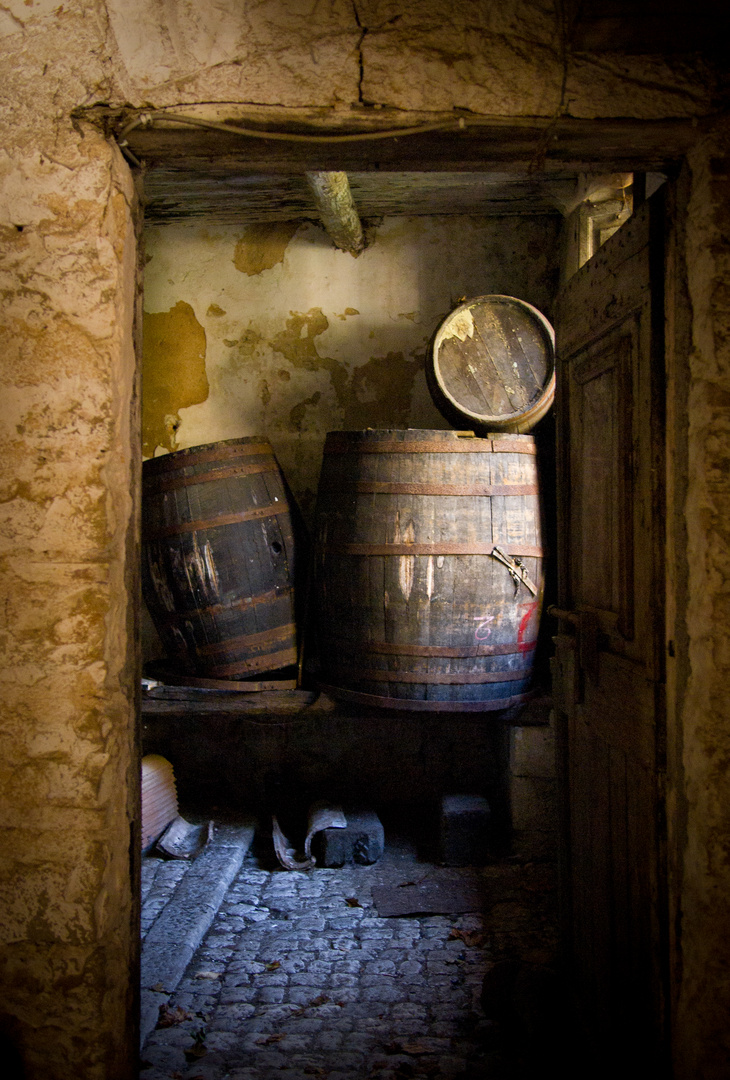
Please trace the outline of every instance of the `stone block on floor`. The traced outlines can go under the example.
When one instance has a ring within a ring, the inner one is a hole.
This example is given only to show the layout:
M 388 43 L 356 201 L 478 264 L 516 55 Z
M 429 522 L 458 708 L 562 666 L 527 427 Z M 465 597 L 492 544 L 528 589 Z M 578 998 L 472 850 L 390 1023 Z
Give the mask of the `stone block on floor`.
M 463 866 L 484 864 L 489 854 L 490 834 L 490 807 L 485 797 L 477 795 L 460 794 L 443 796 L 440 803 L 439 826 L 439 857 L 441 862 L 450 866 Z
M 373 811 L 358 809 L 345 809 L 346 828 L 326 828 L 317 833 L 313 839 L 312 848 L 318 867 L 335 868 L 347 865 L 372 865 L 384 854 L 384 830 L 378 815 Z

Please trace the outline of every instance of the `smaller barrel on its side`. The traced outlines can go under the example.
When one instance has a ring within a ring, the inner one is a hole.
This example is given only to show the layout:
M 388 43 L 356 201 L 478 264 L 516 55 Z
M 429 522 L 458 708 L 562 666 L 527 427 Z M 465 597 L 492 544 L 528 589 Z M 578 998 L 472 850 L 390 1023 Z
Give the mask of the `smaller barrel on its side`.
M 314 599 L 321 687 L 344 699 L 388 708 L 428 712 L 483 712 L 506 709 L 527 699 L 532 690 L 533 660 L 543 592 L 541 534 L 535 444 L 532 436 L 506 435 L 477 439 L 470 433 L 436 430 L 368 430 L 327 434 L 316 512 Z
M 469 299 L 450 312 L 436 330 L 426 364 L 427 382 L 434 402 L 445 417 L 458 426 L 467 423 L 479 432 L 494 431 L 521 433 L 529 432 L 548 412 L 553 402 L 555 390 L 554 333 L 552 326 L 537 308 L 518 298 L 496 294 Z
M 294 603 L 295 541 L 285 482 L 268 439 L 256 436 L 193 447 L 143 462 L 143 506 L 142 577 L 144 596 L 154 624 L 169 655 L 187 675 L 237 679 L 297 663 Z

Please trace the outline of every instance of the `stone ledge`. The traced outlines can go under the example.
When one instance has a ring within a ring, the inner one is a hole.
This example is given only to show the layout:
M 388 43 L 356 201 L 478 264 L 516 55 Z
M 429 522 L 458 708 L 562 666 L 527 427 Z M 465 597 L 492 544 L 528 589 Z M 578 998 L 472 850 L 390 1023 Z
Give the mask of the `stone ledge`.
M 165 1004 L 178 985 L 195 952 L 211 924 L 253 841 L 255 825 L 251 822 L 241 825 L 216 825 L 213 842 L 196 860 L 177 886 L 173 895 L 148 933 L 142 948 L 141 965 L 141 1005 L 140 1046 L 156 1025 L 160 1005 Z M 164 989 L 155 990 L 158 985 Z

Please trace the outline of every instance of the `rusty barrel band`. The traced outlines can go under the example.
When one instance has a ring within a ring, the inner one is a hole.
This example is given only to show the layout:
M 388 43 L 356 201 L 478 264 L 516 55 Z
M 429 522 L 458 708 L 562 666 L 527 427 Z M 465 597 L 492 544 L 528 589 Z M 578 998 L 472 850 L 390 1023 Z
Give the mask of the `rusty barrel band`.
M 544 550 L 540 547 L 500 540 L 496 540 L 485 544 L 471 543 L 399 544 L 327 543 L 324 548 L 324 554 L 367 556 L 418 556 L 463 555 L 490 556 L 496 544 L 513 557 L 530 557 L 541 558 Z
M 146 471 L 152 475 L 172 472 L 199 464 L 203 464 L 213 461 L 221 461 L 256 455 L 262 455 L 273 456 L 273 450 L 271 444 L 267 442 L 251 442 L 253 443 L 233 446 L 225 446 L 218 443 L 206 450 L 195 451 L 194 449 L 179 451 L 156 458 L 151 459 L 144 463 Z
M 491 683 L 516 682 L 524 682 L 532 676 L 532 667 L 514 671 L 467 673 L 460 672 L 448 673 L 438 673 L 403 671 L 366 670 L 331 664 L 326 667 L 331 676 L 341 676 L 349 681 L 354 680 L 359 682 L 440 685 L 475 685 Z
M 153 541 L 176 535 L 182 534 L 254 520 L 258 520 L 278 515 L 289 515 L 289 508 L 283 501 L 281 504 L 258 508 L 231 514 L 219 515 L 213 518 L 180 523 L 160 528 L 144 529 L 144 538 L 148 541 Z
M 456 646 L 423 645 L 377 642 L 360 642 L 325 636 L 325 641 L 332 643 L 328 647 L 367 654 L 389 655 L 413 657 L 456 658 L 470 658 L 488 656 L 522 654 L 536 649 L 537 639 L 531 639 L 521 643 L 487 644 Z
M 297 663 L 297 651 L 294 646 L 274 653 L 269 653 L 223 665 L 206 666 L 207 673 L 213 677 L 227 677 L 271 670 Z
M 536 496 L 540 490 L 536 484 L 513 485 L 493 485 L 481 484 L 465 485 L 414 483 L 409 484 L 366 481 L 346 481 L 341 483 L 328 483 L 320 487 L 320 491 L 326 493 L 342 493 L 410 495 L 484 497 Z
M 449 701 L 414 699 L 400 699 L 384 697 L 363 692 L 344 689 L 324 682 L 318 679 L 317 683 L 321 691 L 334 697 L 361 704 L 390 708 L 395 710 L 421 712 L 469 712 L 478 713 L 505 710 L 515 705 L 524 703 L 535 697 L 536 690 L 504 698 L 475 701 Z
M 213 469 L 200 474 L 184 475 L 167 475 L 143 477 L 143 488 L 146 495 L 151 495 L 171 491 L 190 486 L 195 486 L 232 477 L 239 477 L 279 471 L 278 465 L 273 456 L 269 455 L 264 462 L 225 466 L 219 469 Z
M 241 648 L 261 649 L 273 644 L 293 638 L 295 634 L 295 625 L 291 623 L 253 634 L 240 635 L 217 642 L 197 647 L 196 652 L 199 656 L 212 656 Z
M 379 442 L 355 441 L 339 438 L 325 441 L 324 454 L 341 454 L 345 453 L 362 454 L 421 453 L 469 453 L 473 454 L 512 453 L 536 456 L 537 451 L 534 442 L 515 444 L 506 439 L 469 439 L 434 441 L 385 441 Z M 516 436 L 521 439 L 533 437 Z
M 205 617 L 214 618 L 225 613 L 240 610 L 246 610 L 259 604 L 270 604 L 279 599 L 288 600 L 291 604 L 293 597 L 293 588 L 289 588 L 278 591 L 274 590 L 248 597 L 242 597 L 224 604 L 217 604 L 199 608 L 169 611 L 165 609 L 156 611 L 156 618 L 164 624 L 174 625 L 186 621 L 191 621 Z

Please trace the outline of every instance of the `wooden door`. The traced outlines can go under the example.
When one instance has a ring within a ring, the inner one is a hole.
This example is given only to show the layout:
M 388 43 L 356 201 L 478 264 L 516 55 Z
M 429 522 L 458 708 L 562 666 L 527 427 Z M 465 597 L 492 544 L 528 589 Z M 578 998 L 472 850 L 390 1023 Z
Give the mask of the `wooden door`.
M 637 212 L 568 283 L 559 300 L 557 322 L 558 391 L 559 605 L 561 617 L 554 664 L 554 690 L 561 725 L 566 806 L 565 898 L 567 955 L 575 997 L 590 1036 L 602 1054 L 615 1053 L 617 1063 L 647 1066 L 662 1076 L 665 1035 L 666 946 L 663 777 L 665 712 L 663 686 L 664 599 L 663 430 L 664 371 L 663 304 L 665 209 L 661 190 Z

